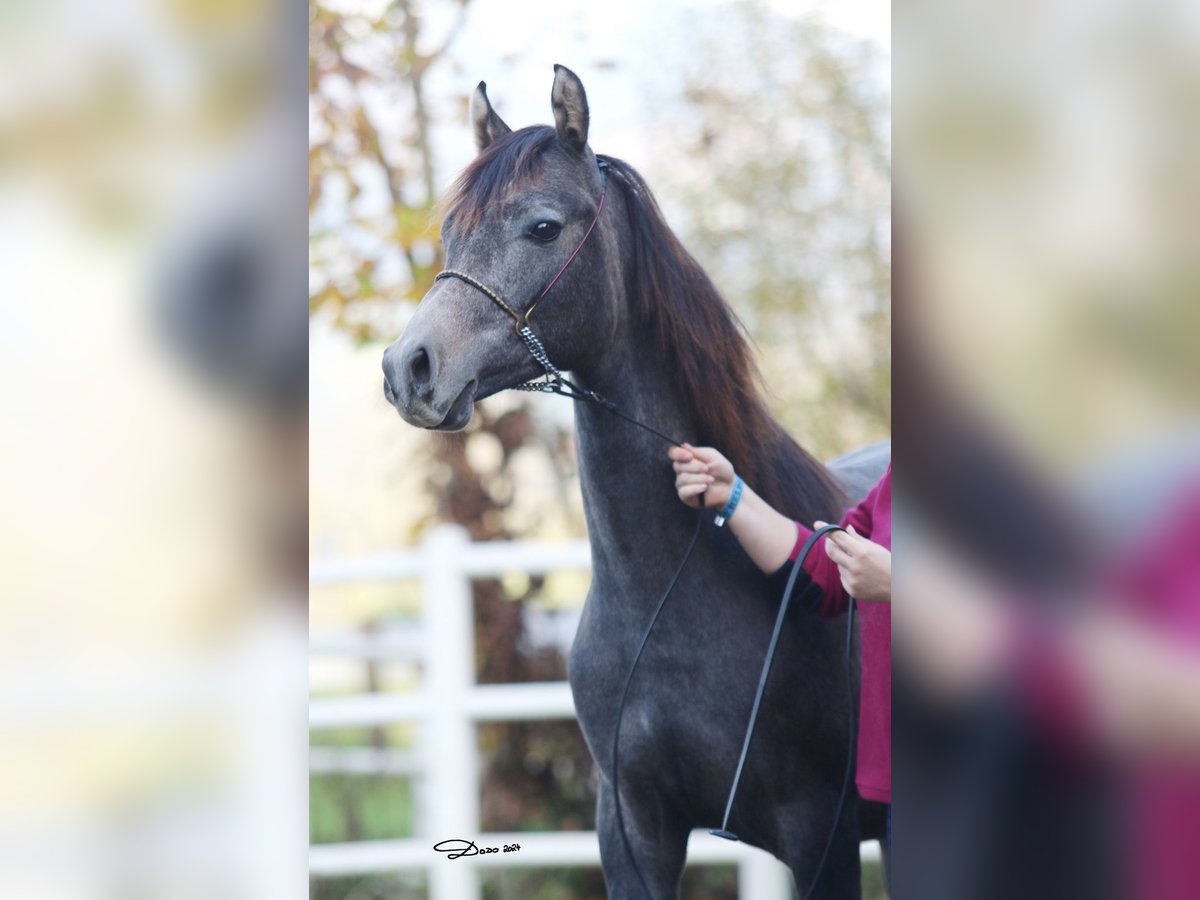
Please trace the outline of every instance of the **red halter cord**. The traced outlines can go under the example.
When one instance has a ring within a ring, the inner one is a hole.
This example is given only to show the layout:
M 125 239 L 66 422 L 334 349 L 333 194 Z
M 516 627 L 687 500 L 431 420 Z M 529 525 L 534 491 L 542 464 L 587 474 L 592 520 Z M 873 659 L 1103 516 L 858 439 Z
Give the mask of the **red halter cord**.
M 552 288 L 583 247 L 596 225 L 604 208 L 607 184 L 604 169 L 601 167 L 602 185 L 602 190 L 595 216 L 577 246 L 524 315 L 524 324 L 528 325 L 531 316 L 535 308 Z

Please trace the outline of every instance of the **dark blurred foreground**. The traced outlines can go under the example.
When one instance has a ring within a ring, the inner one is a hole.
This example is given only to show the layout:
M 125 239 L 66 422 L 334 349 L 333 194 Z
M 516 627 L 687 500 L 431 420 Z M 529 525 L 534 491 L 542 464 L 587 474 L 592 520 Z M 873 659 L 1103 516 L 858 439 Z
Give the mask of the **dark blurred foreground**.
M 1200 22 L 1193 4 L 1119 3 L 1101 6 L 924 4 L 897 12 L 894 393 L 898 511 L 894 721 L 895 845 L 894 896 L 904 898 L 1186 898 L 1200 895 L 1200 581 L 1200 352 L 1200 176 L 1196 119 Z

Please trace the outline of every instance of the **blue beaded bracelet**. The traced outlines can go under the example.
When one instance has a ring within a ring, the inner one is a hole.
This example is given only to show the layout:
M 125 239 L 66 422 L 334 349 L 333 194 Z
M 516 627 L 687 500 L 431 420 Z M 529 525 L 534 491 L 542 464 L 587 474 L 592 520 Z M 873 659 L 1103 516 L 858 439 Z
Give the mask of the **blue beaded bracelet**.
M 737 475 L 728 502 L 719 514 L 715 517 L 715 525 L 719 527 L 723 526 L 728 519 L 732 516 L 740 501 L 744 487 L 743 479 Z

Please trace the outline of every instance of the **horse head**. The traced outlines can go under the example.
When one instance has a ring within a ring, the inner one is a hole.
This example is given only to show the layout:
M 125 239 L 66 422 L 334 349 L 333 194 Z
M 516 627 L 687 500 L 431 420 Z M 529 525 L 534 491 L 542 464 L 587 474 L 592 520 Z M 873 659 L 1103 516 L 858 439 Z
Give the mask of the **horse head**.
M 439 279 L 422 300 L 403 335 L 384 352 L 385 395 L 408 423 L 430 429 L 459 430 L 469 422 L 474 401 L 533 379 L 543 371 L 517 333 L 517 324 L 527 322 L 559 369 L 577 370 L 596 360 L 616 332 L 620 269 L 609 261 L 615 257 L 615 240 L 599 212 L 605 189 L 604 174 L 587 141 L 589 115 L 584 87 L 574 72 L 556 65 L 551 100 L 555 126 L 532 126 L 513 132 L 493 110 L 482 81 L 471 98 L 471 113 L 478 154 L 451 189 L 441 230 L 447 268 L 459 277 Z

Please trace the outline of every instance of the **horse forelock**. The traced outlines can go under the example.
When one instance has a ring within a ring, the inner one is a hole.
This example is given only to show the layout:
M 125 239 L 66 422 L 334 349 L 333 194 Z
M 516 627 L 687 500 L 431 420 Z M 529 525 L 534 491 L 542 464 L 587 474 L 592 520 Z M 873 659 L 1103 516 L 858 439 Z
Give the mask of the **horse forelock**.
M 473 160 L 454 182 L 441 203 L 443 218 L 452 223 L 454 228 L 470 231 L 478 227 L 488 209 L 495 203 L 504 198 L 511 189 L 537 173 L 545 151 L 556 139 L 556 131 L 548 125 L 526 127 L 502 136 L 490 144 Z
M 808 520 L 840 516 L 845 500 L 826 468 L 792 440 L 769 413 L 762 398 L 760 376 L 744 326 L 701 267 L 669 228 L 647 184 L 627 162 L 602 156 L 623 196 L 633 252 L 627 271 L 630 300 L 637 326 L 651 335 L 655 350 L 675 377 L 679 402 L 696 429 L 694 441 L 716 447 L 730 459 L 738 473 L 772 504 L 789 515 Z

